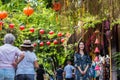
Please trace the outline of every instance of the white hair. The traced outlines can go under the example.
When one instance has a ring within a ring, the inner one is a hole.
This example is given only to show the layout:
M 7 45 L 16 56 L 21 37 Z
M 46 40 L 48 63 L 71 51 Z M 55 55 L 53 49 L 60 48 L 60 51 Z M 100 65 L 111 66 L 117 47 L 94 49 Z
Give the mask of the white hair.
M 15 40 L 15 36 L 13 34 L 9 33 L 5 35 L 4 38 L 4 43 L 7 44 L 12 44 Z

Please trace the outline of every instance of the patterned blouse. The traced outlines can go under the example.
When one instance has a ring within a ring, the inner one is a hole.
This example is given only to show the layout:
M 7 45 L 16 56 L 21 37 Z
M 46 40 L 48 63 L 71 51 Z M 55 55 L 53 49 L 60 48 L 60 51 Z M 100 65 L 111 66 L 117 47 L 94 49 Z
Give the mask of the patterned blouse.
M 79 66 L 80 67 L 82 71 L 84 71 L 87 65 L 91 65 L 92 62 L 89 56 L 87 55 L 80 56 L 82 55 L 78 53 L 75 53 L 74 57 L 74 61 L 76 69 L 75 75 L 76 73 L 76 79 L 74 80 L 89 80 L 89 72 L 88 74 L 89 68 L 88 69 L 85 75 L 82 75 L 78 69 L 77 66 Z

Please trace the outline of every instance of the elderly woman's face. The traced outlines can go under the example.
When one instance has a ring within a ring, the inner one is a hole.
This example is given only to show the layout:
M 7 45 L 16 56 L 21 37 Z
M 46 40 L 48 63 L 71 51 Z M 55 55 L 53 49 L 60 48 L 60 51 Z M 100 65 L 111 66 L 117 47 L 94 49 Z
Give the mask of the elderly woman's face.
M 84 43 L 82 42 L 79 43 L 79 48 L 82 49 L 84 49 Z

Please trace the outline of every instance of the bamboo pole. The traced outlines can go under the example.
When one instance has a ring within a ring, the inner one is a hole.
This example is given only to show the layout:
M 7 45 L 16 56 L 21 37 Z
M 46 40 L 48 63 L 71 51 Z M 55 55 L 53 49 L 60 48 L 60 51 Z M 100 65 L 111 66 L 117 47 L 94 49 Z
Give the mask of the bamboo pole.
M 112 58 L 111 60 L 112 56 L 111 45 L 111 37 L 110 35 L 108 42 L 109 40 L 109 50 L 110 62 L 110 80 L 112 80 Z M 110 22 L 112 22 L 113 16 L 113 2 L 114 1 L 110 0 L 110 7 L 111 5 L 110 10 Z
M 110 80 L 112 80 L 112 58 L 111 45 L 111 40 L 109 38 L 109 50 L 110 62 Z

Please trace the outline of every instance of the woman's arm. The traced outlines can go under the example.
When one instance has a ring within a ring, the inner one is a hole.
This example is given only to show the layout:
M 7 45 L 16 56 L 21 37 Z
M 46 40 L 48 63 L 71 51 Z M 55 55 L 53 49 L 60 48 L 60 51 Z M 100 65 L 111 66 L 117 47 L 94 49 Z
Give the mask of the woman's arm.
M 39 67 L 39 65 L 37 61 L 34 61 L 34 67 L 38 69 Z
M 22 55 L 21 53 L 18 59 L 18 56 L 12 64 L 14 67 L 18 67 L 17 66 L 20 62 L 21 61 L 23 60 L 24 56 L 23 52 Z
M 78 70 L 81 72 L 82 72 L 81 68 L 79 67 L 81 66 L 77 66 Z
M 79 61 L 76 56 L 78 55 L 75 53 L 74 58 L 75 68 L 76 66 L 81 73 L 83 72 L 80 67 L 79 65 L 80 65 Z
M 85 74 L 87 70 L 88 70 L 89 66 L 90 65 L 87 65 L 84 71 Z
M 87 54 L 87 65 L 84 71 L 85 74 L 86 72 L 92 63 L 92 62 L 89 56 Z
M 19 62 L 23 60 L 24 56 L 24 54 L 22 53 L 19 58 L 20 59 L 17 59 L 16 63 L 19 64 Z

